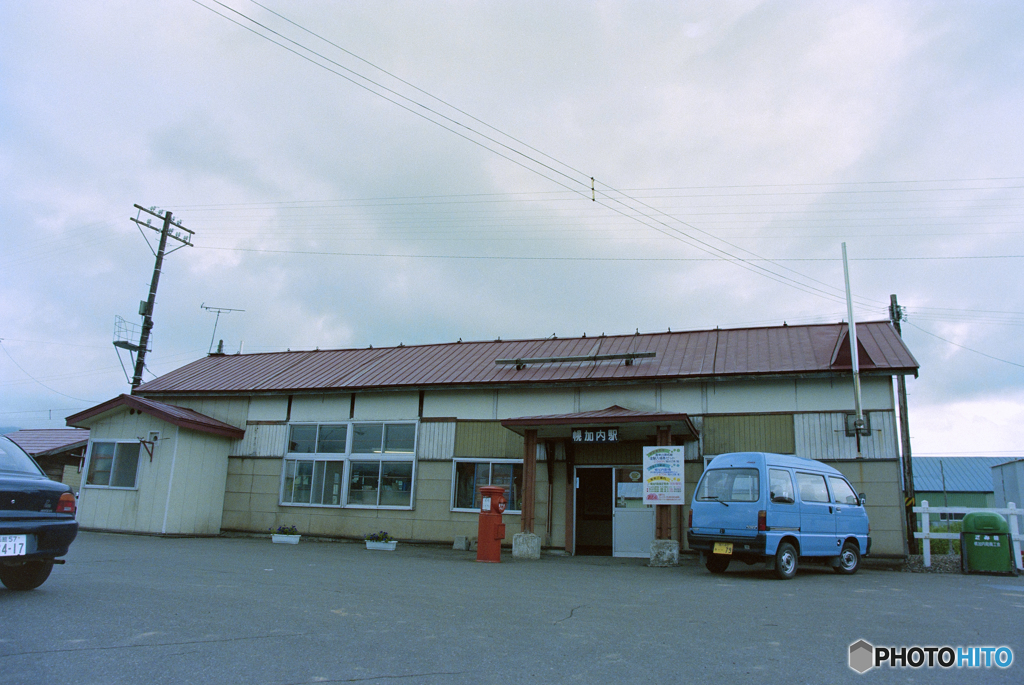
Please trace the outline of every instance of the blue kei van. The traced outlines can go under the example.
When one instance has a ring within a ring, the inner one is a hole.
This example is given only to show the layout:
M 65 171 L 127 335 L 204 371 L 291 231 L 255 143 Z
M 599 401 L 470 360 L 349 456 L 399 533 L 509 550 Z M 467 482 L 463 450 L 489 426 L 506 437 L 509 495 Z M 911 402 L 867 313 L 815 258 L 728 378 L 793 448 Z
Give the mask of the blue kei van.
M 713 573 L 724 573 L 733 558 L 748 564 L 763 562 L 782 580 L 795 576 L 799 560 L 813 559 L 829 563 L 837 573 L 850 574 L 857 572 L 861 557 L 870 554 L 869 522 L 864 506 L 864 500 L 838 470 L 815 460 L 777 454 L 745 452 L 718 455 L 709 463 L 696 488 L 690 510 L 688 537 L 690 548 L 699 550 L 706 567 Z

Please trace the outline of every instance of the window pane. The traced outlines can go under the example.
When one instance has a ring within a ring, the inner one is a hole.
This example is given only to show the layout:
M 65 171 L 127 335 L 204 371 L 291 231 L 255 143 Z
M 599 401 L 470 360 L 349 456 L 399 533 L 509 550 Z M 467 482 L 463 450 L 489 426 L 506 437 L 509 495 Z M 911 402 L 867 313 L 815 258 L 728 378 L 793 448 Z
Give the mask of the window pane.
M 353 429 L 353 438 L 352 453 L 381 453 L 382 441 L 383 423 L 369 423 L 367 424 L 354 424 Z
M 377 505 L 378 482 L 380 469 L 380 461 L 372 462 L 352 462 L 351 466 L 350 487 L 348 499 L 348 504 L 361 505 Z
M 480 484 L 486 485 L 487 465 L 470 462 L 456 462 L 455 469 L 455 476 L 456 482 L 454 508 L 479 508 L 476 496 L 478 480 L 477 472 L 482 469 L 484 481 Z
M 822 475 L 797 472 L 797 481 L 801 500 L 807 502 L 829 502 L 829 497 L 824 477 Z
M 507 510 L 522 510 L 521 494 L 522 472 L 523 468 L 522 464 L 500 463 L 491 464 L 491 485 L 504 488 L 504 496 L 507 502 Z
M 284 481 L 281 499 L 282 503 L 293 503 L 293 491 L 296 467 L 296 462 L 293 460 L 285 460 L 284 465 Z
M 341 505 L 341 485 L 343 478 L 344 462 L 338 461 L 336 462 L 326 462 L 324 477 L 323 504 L 328 505 Z
M 396 453 L 412 453 L 414 450 L 415 434 L 415 424 L 389 424 L 385 426 L 385 452 Z
M 829 480 L 831 484 L 835 502 L 844 504 L 855 505 L 859 503 L 859 499 L 849 484 L 843 479 L 836 477 L 830 477 Z
M 89 471 L 87 479 L 87 484 L 101 485 L 108 486 L 110 479 L 110 474 L 114 453 L 116 443 L 110 442 L 95 442 L 92 446 Z
M 344 453 L 346 449 L 347 425 L 343 424 L 339 425 L 320 425 L 316 452 L 320 453 Z
M 410 506 L 411 502 L 412 480 L 412 462 L 383 462 L 381 483 L 380 506 Z
M 313 461 L 296 461 L 295 472 L 292 493 L 292 501 L 295 503 L 302 503 L 306 504 L 310 503 L 310 496 L 312 487 Z
M 326 462 L 318 461 L 314 463 L 313 476 L 311 490 L 311 504 L 323 504 L 324 469 Z
M 289 443 L 288 452 L 293 453 L 313 453 L 315 449 L 316 433 L 317 426 L 313 425 L 292 425 L 291 429 Z
M 795 497 L 791 474 L 786 470 L 770 469 L 770 498 L 772 502 L 787 503 L 795 503 Z
M 707 470 L 702 479 L 695 497 L 699 501 L 714 500 L 727 502 L 732 501 L 754 502 L 759 500 L 759 473 L 757 469 L 745 468 L 727 468 Z
M 113 468 L 110 477 L 110 487 L 135 487 L 138 468 L 139 455 L 141 443 L 117 443 Z

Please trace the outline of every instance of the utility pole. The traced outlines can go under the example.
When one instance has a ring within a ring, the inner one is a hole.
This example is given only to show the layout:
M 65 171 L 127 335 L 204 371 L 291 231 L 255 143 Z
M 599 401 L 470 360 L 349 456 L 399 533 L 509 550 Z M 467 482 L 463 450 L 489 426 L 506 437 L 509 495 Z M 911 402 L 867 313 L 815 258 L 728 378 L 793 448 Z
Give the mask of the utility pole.
M 902 453 L 905 496 L 905 513 L 907 529 L 907 538 L 909 553 L 917 554 L 917 542 L 914 534 L 917 529 L 917 520 L 913 510 L 916 498 L 914 486 L 911 448 L 909 428 L 906 380 L 904 375 L 898 375 L 897 380 L 898 401 L 900 420 L 901 452 Z M 901 322 L 904 316 L 904 311 L 898 304 L 896 294 L 891 294 L 889 313 L 891 322 L 897 333 L 901 336 Z
M 169 254 L 166 250 L 168 238 L 176 240 L 182 244 L 171 252 L 186 246 L 192 246 L 191 239 L 194 232 L 181 226 L 180 222 L 175 222 L 171 211 L 158 210 L 154 206 L 148 209 L 135 204 L 139 212 L 139 216 L 129 219 L 139 226 L 140 232 L 143 227 L 160 232 L 158 248 L 155 252 L 155 263 L 148 298 L 140 303 L 140 314 L 143 320 L 140 338 L 138 345 L 118 345 L 130 350 L 134 348 L 137 353 L 133 376 L 131 383 L 133 389 L 142 384 L 142 376 L 145 365 L 145 356 L 148 349 L 150 334 L 153 327 L 153 313 L 158 285 L 165 254 Z M 164 221 L 161 230 L 152 225 L 150 218 L 143 222 L 140 218 L 142 211 Z M 172 233 L 172 225 L 175 229 Z

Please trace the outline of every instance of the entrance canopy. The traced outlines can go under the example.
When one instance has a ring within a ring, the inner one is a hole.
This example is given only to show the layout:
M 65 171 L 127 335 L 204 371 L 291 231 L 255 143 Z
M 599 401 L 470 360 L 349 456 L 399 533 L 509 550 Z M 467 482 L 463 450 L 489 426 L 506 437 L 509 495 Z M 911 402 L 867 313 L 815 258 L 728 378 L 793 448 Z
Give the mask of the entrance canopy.
M 614 405 L 602 410 L 555 415 L 547 415 L 515 418 L 503 420 L 501 425 L 520 435 L 526 435 L 527 430 L 534 430 L 538 439 L 564 438 L 571 441 L 575 429 L 600 429 L 615 428 L 618 432 L 617 437 L 619 441 L 642 440 L 657 434 L 659 428 L 668 428 L 671 435 L 685 440 L 696 439 L 698 432 L 687 414 L 631 410 Z

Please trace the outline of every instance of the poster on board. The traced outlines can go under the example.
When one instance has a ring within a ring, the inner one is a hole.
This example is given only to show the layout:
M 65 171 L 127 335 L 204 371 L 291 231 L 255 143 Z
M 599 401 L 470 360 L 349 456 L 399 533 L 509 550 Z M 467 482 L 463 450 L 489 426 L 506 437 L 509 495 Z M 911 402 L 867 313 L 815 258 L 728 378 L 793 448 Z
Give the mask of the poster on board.
M 684 446 L 643 447 L 643 472 L 644 500 L 645 504 L 664 505 L 684 505 Z

